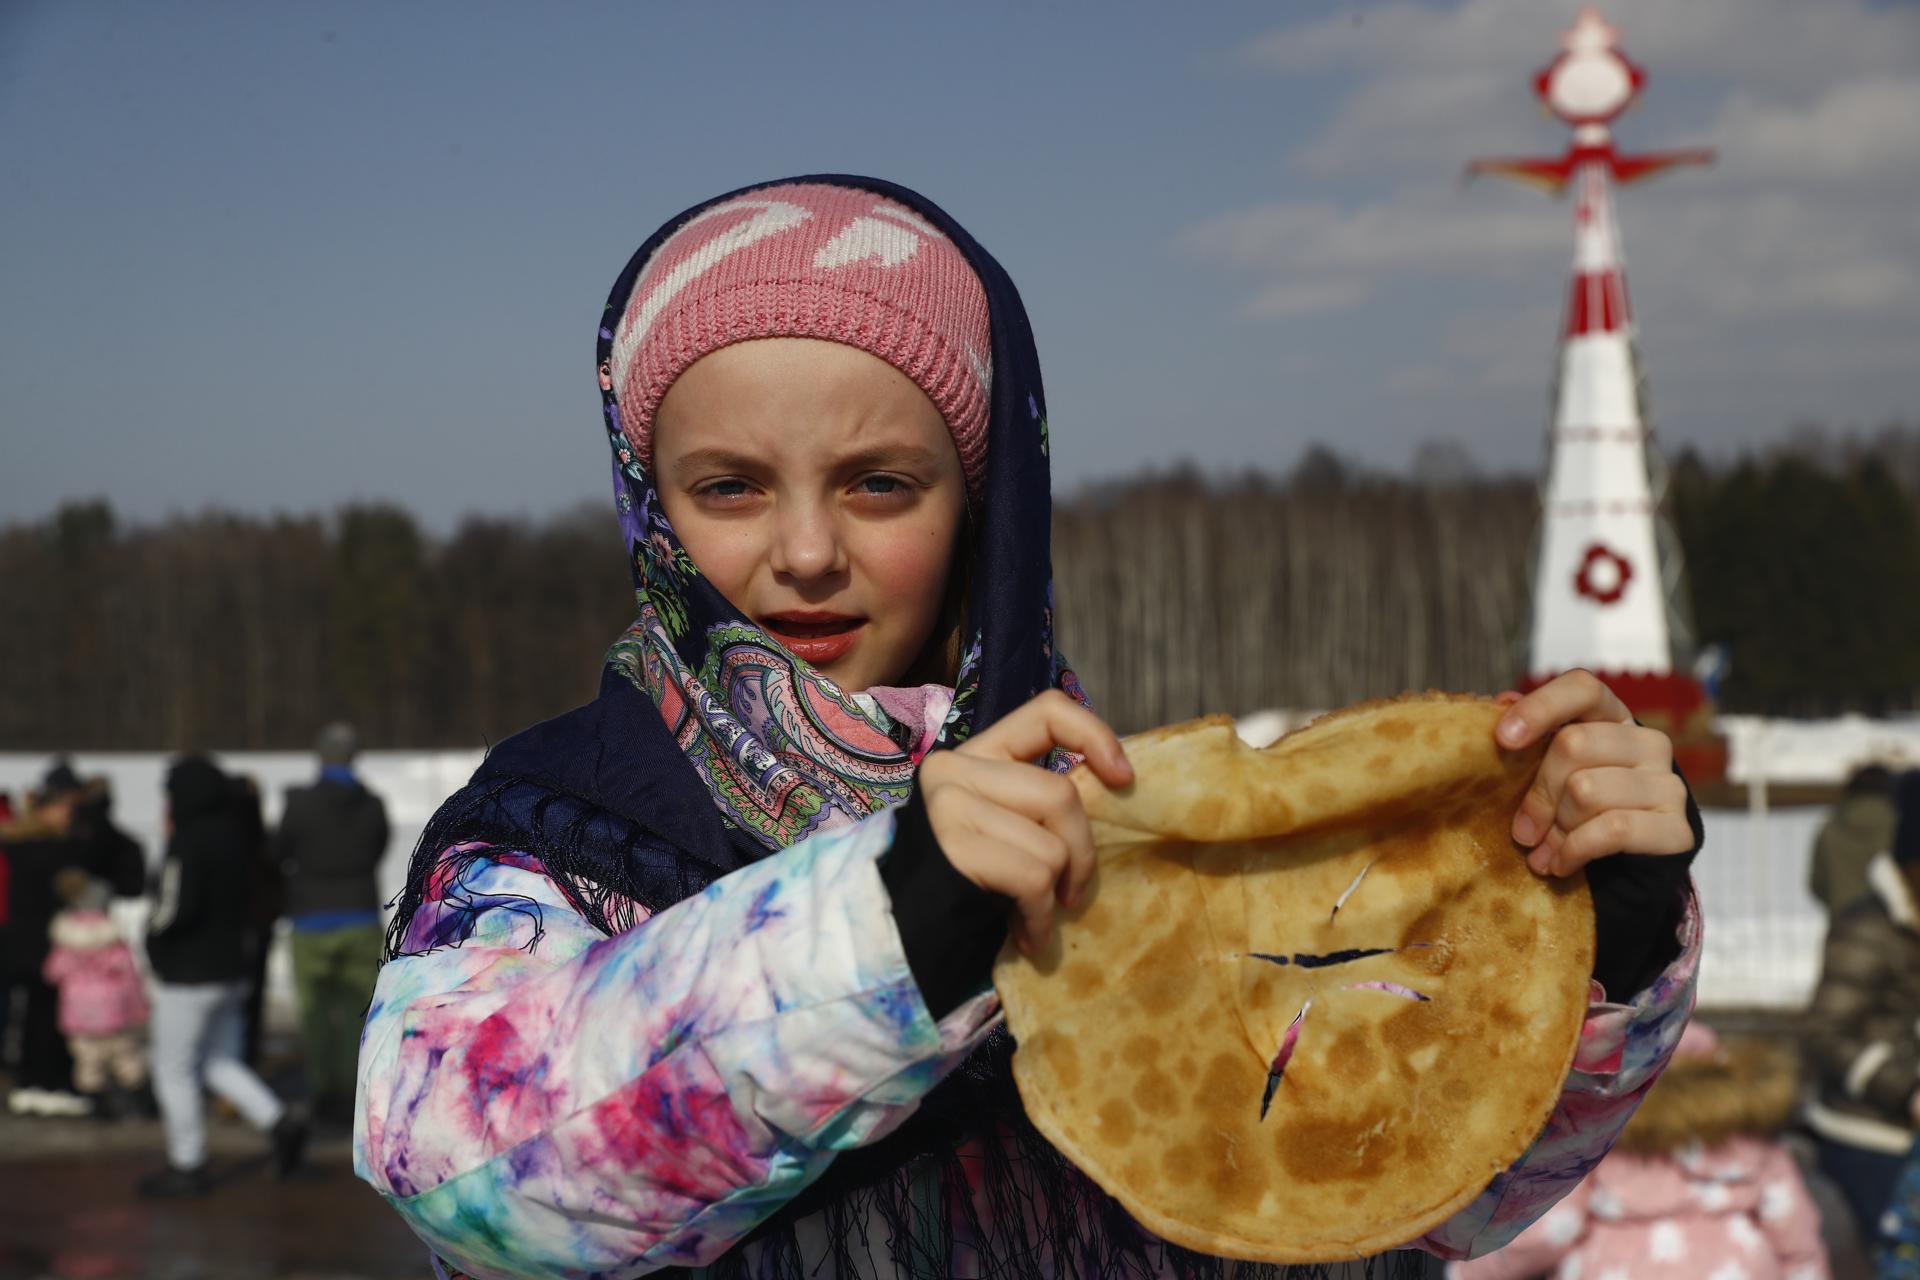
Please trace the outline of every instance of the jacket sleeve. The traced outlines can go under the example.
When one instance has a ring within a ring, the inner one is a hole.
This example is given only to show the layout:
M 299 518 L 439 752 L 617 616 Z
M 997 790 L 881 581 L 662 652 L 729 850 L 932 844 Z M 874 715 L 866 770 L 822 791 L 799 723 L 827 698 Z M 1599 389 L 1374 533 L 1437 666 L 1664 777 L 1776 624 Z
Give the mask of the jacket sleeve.
M 1812 1030 L 1808 1045 L 1827 1093 L 1865 1102 L 1904 1125 L 1910 1098 L 1920 1080 L 1920 1046 L 1912 1024 L 1900 1018 L 1897 1032 L 1882 1024 L 1878 1036 L 1870 1029 L 1891 985 L 1900 978 L 1896 968 L 1905 946 L 1882 914 L 1866 909 L 1847 912 L 1836 920 L 1827 940 L 1821 975 L 1810 1009 Z
M 291 874 L 297 861 L 302 805 L 300 799 L 301 792 L 296 788 L 289 788 L 280 820 L 268 836 L 268 856 L 274 867 L 283 874 Z
M 1758 1214 L 1760 1229 L 1780 1265 L 1780 1274 L 1788 1280 L 1830 1280 L 1830 1263 L 1822 1237 L 1820 1214 L 1790 1153 L 1783 1147 L 1775 1144 L 1762 1167 L 1760 1204 Z
M 171 853 L 162 864 L 155 903 L 149 927 L 150 936 L 174 931 L 191 934 L 204 910 L 205 888 L 203 882 L 204 871 L 198 864 L 200 860 Z
M 1470 1261 L 1449 1263 L 1446 1272 L 1447 1280 L 1524 1280 L 1552 1274 L 1560 1262 L 1587 1233 L 1589 1224 L 1587 1201 L 1591 1184 L 1582 1182 L 1542 1217 L 1497 1251 Z
M 879 1139 L 911 1114 L 921 1097 L 971 1050 L 999 1015 L 992 995 L 973 998 L 936 1023 L 916 990 L 876 865 L 893 835 L 891 813 L 808 839 L 727 876 L 629 931 L 606 938 L 570 909 L 553 882 L 506 851 L 487 850 L 415 915 L 409 939 L 463 938 L 458 944 L 392 960 L 382 969 L 363 1039 L 354 1165 L 430 1246 L 478 1278 L 624 1276 L 711 1261 L 818 1177 L 839 1151 Z
M 49 984 L 57 986 L 73 971 L 76 957 L 73 951 L 63 946 L 56 946 L 50 949 L 42 966 L 41 977 Z
M 1644 1095 L 1664 1069 L 1692 1012 L 1701 950 L 1698 899 L 1690 890 L 1678 932 L 1680 954 L 1649 986 L 1624 1004 L 1606 1002 L 1597 984 L 1575 1054 L 1573 1068 L 1545 1128 L 1522 1158 L 1501 1174 L 1467 1207 L 1416 1242 L 1416 1246 L 1451 1260 L 1475 1257 L 1503 1247 L 1577 1185 L 1604 1158 Z

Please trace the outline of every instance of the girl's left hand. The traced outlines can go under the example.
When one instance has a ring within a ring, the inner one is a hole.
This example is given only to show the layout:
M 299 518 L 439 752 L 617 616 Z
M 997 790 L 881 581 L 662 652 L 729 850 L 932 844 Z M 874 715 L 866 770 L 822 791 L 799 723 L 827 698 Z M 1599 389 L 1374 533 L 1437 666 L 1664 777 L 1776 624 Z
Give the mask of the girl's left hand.
M 1567 875 L 1596 859 L 1618 853 L 1679 854 L 1694 848 L 1694 837 L 1686 816 L 1687 788 L 1672 767 L 1672 745 L 1665 733 L 1635 724 L 1629 710 L 1609 688 L 1587 670 L 1576 670 L 1561 675 L 1524 696 L 1512 692 L 1500 696 L 1510 707 L 1496 728 L 1496 740 L 1503 749 L 1518 750 L 1551 735 L 1551 744 L 1511 826 L 1514 841 L 1529 849 L 1528 864 L 1539 874 Z

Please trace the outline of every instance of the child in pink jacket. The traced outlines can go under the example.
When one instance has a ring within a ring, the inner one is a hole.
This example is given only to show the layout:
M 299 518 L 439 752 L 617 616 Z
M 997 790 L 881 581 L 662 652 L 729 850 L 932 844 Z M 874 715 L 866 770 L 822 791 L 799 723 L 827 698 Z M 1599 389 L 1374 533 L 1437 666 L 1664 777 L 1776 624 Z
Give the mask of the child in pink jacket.
M 1614 1151 L 1553 1210 L 1499 1252 L 1449 1268 L 1450 1280 L 1518 1280 L 1536 1276 L 1588 1280 L 1827 1280 L 1830 1274 L 1817 1210 L 1790 1154 L 1774 1139 L 1795 1105 L 1795 1074 L 1789 1057 L 1757 1041 L 1724 1048 L 1711 1030 L 1697 1022 L 1687 1028 L 1670 1066 L 1629 1123 Z
M 79 869 L 69 869 L 58 876 L 55 887 L 66 907 L 54 917 L 50 928 L 51 948 L 43 967 L 44 978 L 59 991 L 58 1020 L 73 1059 L 73 1079 L 76 1090 L 95 1099 L 97 1111 L 114 1087 L 116 1101 L 144 1086 L 148 1074 L 141 1040 L 149 1015 L 142 978 L 133 954 L 104 907 L 104 886 Z

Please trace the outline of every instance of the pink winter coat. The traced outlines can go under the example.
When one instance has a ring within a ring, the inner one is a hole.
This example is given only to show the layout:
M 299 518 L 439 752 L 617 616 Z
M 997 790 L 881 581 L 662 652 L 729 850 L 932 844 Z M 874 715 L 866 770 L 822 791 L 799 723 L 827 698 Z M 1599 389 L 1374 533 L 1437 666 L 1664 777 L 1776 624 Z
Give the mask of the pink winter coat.
M 65 910 L 54 917 L 50 931 L 52 946 L 43 967 L 43 977 L 59 989 L 59 1028 L 67 1036 L 100 1036 L 120 1034 L 146 1024 L 148 1009 L 142 978 L 131 951 L 105 911 L 94 909 Z
M 1770 1137 L 1792 1112 L 1794 1077 L 1780 1055 L 1757 1046 L 1731 1053 L 1695 1050 L 1683 1039 L 1681 1050 L 1628 1128 L 1618 1148 L 1548 1214 L 1498 1252 L 1448 1268 L 1450 1280 L 1522 1280 L 1537 1276 L 1578 1280 L 1827 1280 L 1830 1274 L 1817 1210 L 1790 1153 Z

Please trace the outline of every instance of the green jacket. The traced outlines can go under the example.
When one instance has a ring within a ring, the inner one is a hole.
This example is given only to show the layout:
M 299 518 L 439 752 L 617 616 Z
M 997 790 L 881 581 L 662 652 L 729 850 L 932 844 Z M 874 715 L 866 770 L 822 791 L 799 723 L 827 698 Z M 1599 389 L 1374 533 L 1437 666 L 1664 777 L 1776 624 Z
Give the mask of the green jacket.
M 1867 868 L 1871 860 L 1891 847 L 1897 814 L 1891 799 L 1881 794 L 1865 793 L 1843 797 L 1817 835 L 1809 872 L 1808 890 L 1833 914 L 1869 895 Z

